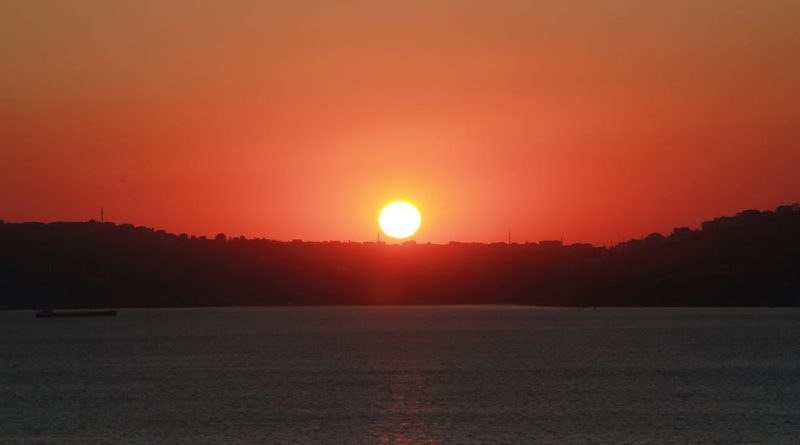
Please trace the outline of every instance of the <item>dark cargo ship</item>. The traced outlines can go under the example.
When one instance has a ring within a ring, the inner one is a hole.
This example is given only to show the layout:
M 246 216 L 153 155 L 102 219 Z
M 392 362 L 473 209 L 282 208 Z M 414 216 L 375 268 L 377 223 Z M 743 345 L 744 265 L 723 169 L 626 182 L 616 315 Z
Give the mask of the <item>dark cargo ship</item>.
M 52 310 L 46 309 L 35 312 L 36 318 L 63 318 L 86 317 L 101 317 L 116 316 L 118 312 L 117 310 L 103 310 L 81 311 L 70 311 L 56 312 Z

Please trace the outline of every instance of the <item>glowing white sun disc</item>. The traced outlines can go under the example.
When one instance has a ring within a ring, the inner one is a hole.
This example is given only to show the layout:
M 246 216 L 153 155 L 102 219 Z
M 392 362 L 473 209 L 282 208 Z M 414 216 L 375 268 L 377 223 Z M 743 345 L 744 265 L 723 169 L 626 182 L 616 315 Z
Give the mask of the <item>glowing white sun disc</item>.
M 387 235 L 393 238 L 400 239 L 407 238 L 416 233 L 420 226 L 421 222 L 421 216 L 417 208 L 413 205 L 405 201 L 395 201 L 388 204 L 381 210 L 379 218 L 379 224 L 382 231 Z

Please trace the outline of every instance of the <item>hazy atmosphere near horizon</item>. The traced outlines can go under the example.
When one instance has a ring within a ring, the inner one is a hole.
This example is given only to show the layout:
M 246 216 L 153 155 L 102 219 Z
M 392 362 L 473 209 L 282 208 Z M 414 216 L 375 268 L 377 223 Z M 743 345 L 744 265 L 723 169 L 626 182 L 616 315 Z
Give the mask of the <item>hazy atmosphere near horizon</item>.
M 792 0 L 614 1 L 276 1 L 0 1 L 0 217 L 8 221 L 96 220 L 103 205 L 108 220 L 162 228 L 170 232 L 212 236 L 218 233 L 285 240 L 374 240 L 377 211 L 388 201 L 405 198 L 418 206 L 425 220 L 415 238 L 420 241 L 504 241 L 510 229 L 516 241 L 564 238 L 603 245 L 752 208 L 767 209 L 797 200 L 800 189 L 800 134 L 797 123 L 800 118 L 800 3 Z
M 493 444 L 800 444 L 800 0 L 0 0 L 0 445 L 214 444 L 482 445 Z

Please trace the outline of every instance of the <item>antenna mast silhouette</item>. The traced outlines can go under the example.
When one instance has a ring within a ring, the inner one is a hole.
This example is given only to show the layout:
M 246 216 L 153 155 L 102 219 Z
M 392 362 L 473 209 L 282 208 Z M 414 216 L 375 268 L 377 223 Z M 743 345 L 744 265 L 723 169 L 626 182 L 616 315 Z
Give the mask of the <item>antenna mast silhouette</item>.
M 104 221 L 104 209 L 105 208 L 101 207 L 100 216 L 100 222 L 103 223 Z

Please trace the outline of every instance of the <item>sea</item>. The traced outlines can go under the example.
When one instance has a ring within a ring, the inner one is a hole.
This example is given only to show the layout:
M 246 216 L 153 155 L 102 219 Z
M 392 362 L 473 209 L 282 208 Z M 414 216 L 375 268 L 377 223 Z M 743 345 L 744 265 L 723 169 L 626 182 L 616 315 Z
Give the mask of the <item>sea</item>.
M 0 311 L 0 443 L 5 444 L 386 444 L 689 443 L 800 443 L 800 308 L 557 308 L 498 306 L 457 307 L 323 307 L 151 309 L 121 309 L 117 317 L 61 319 L 35 319 L 33 311 Z

